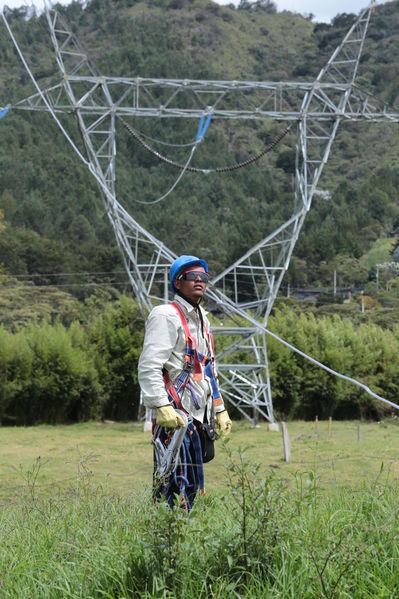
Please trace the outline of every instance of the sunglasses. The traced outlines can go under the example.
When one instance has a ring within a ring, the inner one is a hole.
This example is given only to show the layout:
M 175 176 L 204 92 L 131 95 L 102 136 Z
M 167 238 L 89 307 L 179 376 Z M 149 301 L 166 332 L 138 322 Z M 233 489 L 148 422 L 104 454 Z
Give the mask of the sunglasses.
M 199 271 L 190 271 L 186 273 L 184 273 L 177 278 L 179 279 L 183 279 L 189 281 L 194 281 L 199 277 L 201 281 L 207 283 L 209 279 L 209 277 L 208 273 L 203 272 Z

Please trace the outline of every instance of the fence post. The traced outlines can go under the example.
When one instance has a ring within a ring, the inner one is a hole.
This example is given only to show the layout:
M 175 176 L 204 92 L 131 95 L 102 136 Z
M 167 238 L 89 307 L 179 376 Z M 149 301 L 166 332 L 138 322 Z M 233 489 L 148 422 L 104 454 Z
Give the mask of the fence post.
M 359 444 L 361 440 L 361 438 L 360 425 L 358 425 L 357 428 L 357 440 Z
M 316 414 L 315 419 L 315 432 L 318 433 L 318 417 Z
M 328 437 L 330 440 L 332 433 L 332 418 L 330 415 L 328 423 Z
M 284 458 L 285 462 L 290 463 L 291 455 L 290 441 L 288 432 L 287 427 L 285 422 L 281 422 L 282 430 L 283 442 L 284 454 Z

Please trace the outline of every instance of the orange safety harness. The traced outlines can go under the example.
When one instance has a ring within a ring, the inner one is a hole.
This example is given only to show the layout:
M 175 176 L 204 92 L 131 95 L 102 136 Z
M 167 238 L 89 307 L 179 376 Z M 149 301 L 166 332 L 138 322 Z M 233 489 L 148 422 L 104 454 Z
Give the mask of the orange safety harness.
M 191 335 L 186 317 L 178 304 L 173 301 L 171 304 L 178 313 L 185 333 L 186 343 L 184 368 L 173 383 L 165 367 L 162 372 L 169 400 L 176 408 L 184 411 L 180 398 L 186 387 L 190 392 L 196 409 L 200 409 L 199 401 L 191 384 L 191 380 L 198 381 L 203 379 L 203 371 L 210 380 L 214 408 L 223 405 L 223 400 L 218 388 L 216 377 L 214 371 L 214 347 L 212 334 L 203 327 L 207 345 L 207 353 L 203 355 L 198 350 L 196 339 Z M 176 493 L 180 495 L 187 510 L 191 509 L 196 490 L 199 489 L 202 496 L 205 492 L 202 449 L 201 442 L 198 430 L 190 416 L 187 428 L 178 451 L 178 457 L 173 472 L 168 480 L 162 486 L 162 492 L 170 505 L 173 507 Z M 167 450 L 171 437 L 175 432 L 168 431 L 160 427 L 155 427 L 154 436 L 157 440 L 159 451 L 159 445 L 164 448 L 163 453 Z M 154 488 L 158 488 L 157 471 L 155 468 L 154 475 Z M 155 450 L 158 448 L 154 443 Z
M 197 342 L 190 332 L 187 320 L 181 308 L 175 301 L 169 304 L 174 307 L 179 315 L 185 334 L 186 339 L 185 362 L 184 368 L 176 379 L 174 384 L 165 368 L 163 374 L 166 390 L 169 396 L 169 400 L 175 404 L 177 408 L 182 409 L 180 397 L 185 388 L 189 389 L 196 409 L 200 408 L 198 399 L 192 386 L 190 380 L 199 381 L 203 379 L 203 368 L 210 381 L 212 390 L 213 406 L 216 407 L 223 405 L 223 400 L 219 390 L 214 370 L 214 348 L 213 337 L 204 325 L 204 330 L 208 349 L 207 354 L 203 355 L 198 351 Z

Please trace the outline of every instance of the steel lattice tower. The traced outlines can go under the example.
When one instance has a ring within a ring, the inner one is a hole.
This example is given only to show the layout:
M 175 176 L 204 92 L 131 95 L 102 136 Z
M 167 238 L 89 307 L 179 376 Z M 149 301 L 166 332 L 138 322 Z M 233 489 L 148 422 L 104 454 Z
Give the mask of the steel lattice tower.
M 231 336 L 234 340 L 218 354 L 219 376 L 224 396 L 246 417 L 255 421 L 261 415 L 270 422 L 274 421 L 266 342 L 268 318 L 289 263 L 339 127 L 341 120 L 383 122 L 399 122 L 399 113 L 379 109 L 369 96 L 355 87 L 355 80 L 374 2 L 359 16 L 316 79 L 311 82 L 277 82 L 190 80 L 107 77 L 100 75 L 91 64 L 87 55 L 61 15 L 55 10 L 46 6 L 46 14 L 61 79 L 60 83 L 17 104 L 14 108 L 74 114 L 84 142 L 89 169 L 96 179 L 134 292 L 143 315 L 147 314 L 155 302 L 167 300 L 168 270 L 176 255 L 137 222 L 119 203 L 115 193 L 116 117 L 177 118 L 199 119 L 210 114 L 213 119 L 259 120 L 272 119 L 291 121 L 297 132 L 294 211 L 289 219 L 246 252 L 242 257 L 211 280 L 207 296 L 226 317 L 231 326 L 215 327 L 214 332 Z M 250 302 L 240 300 L 240 288 L 244 283 L 253 298 Z M 238 351 L 241 357 L 240 363 L 234 358 Z

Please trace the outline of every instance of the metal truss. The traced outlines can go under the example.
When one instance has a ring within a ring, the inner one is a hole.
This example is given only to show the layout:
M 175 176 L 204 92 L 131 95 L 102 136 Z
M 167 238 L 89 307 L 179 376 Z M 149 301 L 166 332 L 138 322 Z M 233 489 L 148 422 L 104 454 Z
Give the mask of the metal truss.
M 399 122 L 399 114 L 377 106 L 374 101 L 354 85 L 372 9 L 373 2 L 360 15 L 317 78 L 311 82 L 278 82 L 190 80 L 104 77 L 91 65 L 85 52 L 59 13 L 46 5 L 46 14 L 58 65 L 62 78 L 61 82 L 13 106 L 22 110 L 48 110 L 44 97 L 55 113 L 73 113 L 77 120 L 92 173 L 96 178 L 134 291 L 144 317 L 156 302 L 168 300 L 168 268 L 176 255 L 141 226 L 119 203 L 115 194 L 116 121 L 117 117 L 174 118 L 200 118 L 211 113 L 212 119 L 279 120 L 295 121 L 297 126 L 294 212 L 288 220 L 246 252 L 240 259 L 211 280 L 207 295 L 214 308 L 225 315 L 224 326 L 214 328 L 215 333 L 224 335 L 218 355 L 219 378 L 224 395 L 242 415 L 256 423 L 259 416 L 274 421 L 266 342 L 267 321 L 315 193 L 339 126 L 342 120 L 381 122 Z
M 349 86 L 338 82 L 329 82 L 319 81 L 315 89 L 315 82 L 278 82 L 191 80 L 166 80 L 156 79 L 109 77 L 97 75 L 68 75 L 66 79 L 69 85 L 74 87 L 77 92 L 76 102 L 72 107 L 87 115 L 91 114 L 101 116 L 112 108 L 120 116 L 135 117 L 175 118 L 179 117 L 198 119 L 205 114 L 212 114 L 212 119 L 264 120 L 269 119 L 297 121 L 305 94 L 317 89 L 318 97 L 323 99 L 319 107 L 309 105 L 307 114 L 312 120 L 327 121 L 340 111 L 339 100 L 342 94 L 349 90 L 350 94 L 347 108 L 342 116 L 347 120 L 368 120 L 374 122 L 390 120 L 397 123 L 397 113 L 391 111 L 386 107 L 380 108 L 370 96 L 353 85 Z M 71 112 L 71 103 L 65 92 L 66 85 L 64 81 L 46 89 L 45 93 L 55 110 L 61 112 Z M 18 103 L 13 107 L 29 110 L 43 110 L 43 103 L 40 94 L 35 94 Z

